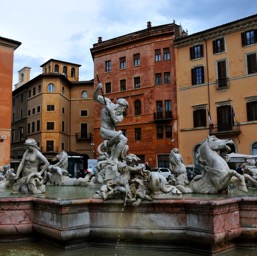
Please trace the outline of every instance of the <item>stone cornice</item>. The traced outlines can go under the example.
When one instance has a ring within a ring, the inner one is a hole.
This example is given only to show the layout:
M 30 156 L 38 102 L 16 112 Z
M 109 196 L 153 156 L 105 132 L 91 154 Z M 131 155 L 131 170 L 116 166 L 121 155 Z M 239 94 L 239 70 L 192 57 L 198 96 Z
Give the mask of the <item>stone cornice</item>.
M 201 42 L 205 40 L 213 39 L 224 36 L 224 35 L 235 32 L 240 31 L 244 31 L 248 29 L 252 29 L 257 27 L 257 15 L 255 15 L 243 19 L 232 22 L 206 30 L 187 36 L 178 38 L 175 39 L 174 43 L 177 48 L 195 44 Z
M 14 40 L 1 37 L 0 38 L 0 46 L 6 47 L 7 48 L 11 48 L 15 50 L 16 49 L 21 45 L 21 42 L 19 42 Z

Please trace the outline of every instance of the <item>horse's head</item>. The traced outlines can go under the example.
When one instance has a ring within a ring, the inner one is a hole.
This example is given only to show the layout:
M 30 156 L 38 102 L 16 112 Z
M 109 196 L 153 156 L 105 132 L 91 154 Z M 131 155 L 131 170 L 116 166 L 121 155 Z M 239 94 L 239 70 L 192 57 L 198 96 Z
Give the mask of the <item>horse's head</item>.
M 234 142 L 230 139 L 218 139 L 216 136 L 212 135 L 213 136 L 208 136 L 208 138 L 206 140 L 210 149 L 214 151 L 222 151 L 223 153 L 227 153 L 231 152 L 231 148 L 234 144 Z

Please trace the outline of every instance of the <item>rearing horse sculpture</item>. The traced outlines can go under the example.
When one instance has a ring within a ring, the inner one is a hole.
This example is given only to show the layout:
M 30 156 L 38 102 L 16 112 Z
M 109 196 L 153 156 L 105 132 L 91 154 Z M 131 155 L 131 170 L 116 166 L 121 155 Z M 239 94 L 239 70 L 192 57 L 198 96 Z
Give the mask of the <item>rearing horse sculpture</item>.
M 247 192 L 247 188 L 245 182 L 244 176 L 238 174 L 235 170 L 231 170 L 228 165 L 224 158 L 220 157 L 220 151 L 224 150 L 228 152 L 231 151 L 230 145 L 234 144 L 232 140 L 229 139 L 225 140 L 218 139 L 216 136 L 208 136 L 208 138 L 203 142 L 199 148 L 198 155 L 198 160 L 204 169 L 202 174 L 195 177 L 190 183 L 190 187 L 194 193 L 210 194 L 214 194 L 223 192 L 227 189 L 228 185 L 232 182 L 237 184 L 237 189 L 244 192 Z

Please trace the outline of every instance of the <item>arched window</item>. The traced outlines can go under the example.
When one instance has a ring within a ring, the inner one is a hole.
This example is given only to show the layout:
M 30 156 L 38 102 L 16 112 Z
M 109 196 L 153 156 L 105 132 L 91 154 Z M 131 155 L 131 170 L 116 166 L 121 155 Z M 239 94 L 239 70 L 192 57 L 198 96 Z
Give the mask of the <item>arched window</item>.
M 134 103 L 134 111 L 136 116 L 141 115 L 141 101 L 140 100 L 136 100 Z
M 54 71 L 55 73 L 59 73 L 59 65 L 57 64 L 55 64 Z
M 48 92 L 54 92 L 54 85 L 55 84 L 52 83 L 48 84 Z
M 255 142 L 254 144 L 253 142 L 252 149 L 252 153 L 253 155 L 257 155 L 257 142 Z
M 81 97 L 82 98 L 87 98 L 88 96 L 88 94 L 86 90 L 84 90 L 83 92 L 82 90 Z
M 63 68 L 63 72 L 67 77 L 67 67 L 65 65 Z
M 75 68 L 72 68 L 71 71 L 71 77 L 75 77 Z

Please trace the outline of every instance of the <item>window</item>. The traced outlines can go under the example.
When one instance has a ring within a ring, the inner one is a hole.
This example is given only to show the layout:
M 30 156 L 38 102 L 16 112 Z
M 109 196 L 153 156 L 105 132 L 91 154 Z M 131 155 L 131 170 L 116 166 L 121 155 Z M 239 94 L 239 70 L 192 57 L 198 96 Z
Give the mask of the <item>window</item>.
M 170 49 L 168 48 L 164 48 L 163 51 L 163 59 L 166 60 L 170 60 Z
M 81 93 L 81 98 L 87 98 L 88 96 L 88 94 L 86 90 L 83 90 Z
M 32 133 L 36 132 L 35 131 L 35 122 L 32 122 Z
M 57 64 L 55 64 L 54 68 L 54 72 L 57 73 L 59 73 L 59 65 Z
M 21 102 L 23 102 L 23 94 L 19 95 L 21 96 Z
M 172 109 L 171 100 L 165 100 L 165 118 L 172 118 Z
M 156 101 L 156 109 L 157 113 L 156 114 L 156 118 L 163 118 L 163 106 L 162 101 Z
M 138 53 L 139 54 L 134 54 L 133 56 L 134 66 L 140 66 L 140 54 Z
M 47 122 L 47 130 L 54 130 L 54 122 Z
M 86 139 L 87 137 L 87 129 L 88 131 L 87 127 L 87 123 L 81 123 L 81 137 L 82 139 Z
M 122 129 L 122 134 L 126 137 L 127 132 L 126 129 Z
M 166 155 L 158 155 L 157 157 L 158 165 L 156 166 L 162 167 L 169 168 L 169 156 L 168 154 Z
M 126 81 L 127 80 L 123 79 L 121 80 L 120 81 L 120 91 L 125 91 L 126 89 Z
M 111 82 L 107 82 L 106 84 L 105 82 L 105 92 L 107 93 L 111 93 Z
M 19 127 L 19 140 L 23 140 L 23 136 L 24 132 L 23 127 Z
M 22 120 L 23 116 L 23 110 L 20 110 L 20 117 Z
M 163 126 L 157 126 L 157 139 L 163 139 Z
M 40 120 L 37 120 L 37 131 L 40 131 Z
M 65 65 L 63 68 L 63 75 L 64 73 L 67 77 L 67 67 Z
M 63 141 L 61 145 L 63 146 L 61 146 L 63 151 L 65 147 Z
M 66 93 L 65 92 L 65 88 L 63 86 L 62 88 L 62 94 Z
M 28 123 L 27 128 L 28 135 L 30 132 L 30 123 Z
M 37 112 L 38 114 L 41 110 L 41 107 L 39 106 L 37 106 Z
M 62 114 L 66 113 L 65 112 L 65 108 L 63 106 L 62 108 Z
M 204 82 L 204 68 L 202 65 L 201 67 L 197 67 L 192 69 L 191 71 L 192 85 L 203 84 Z
M 241 34 L 242 46 L 245 46 L 253 44 L 257 42 L 257 29 L 253 30 L 252 30 L 244 32 Z
M 140 81 L 140 77 L 134 77 L 134 88 L 140 88 L 141 86 Z
M 62 132 L 66 131 L 65 130 L 65 124 L 63 120 L 62 122 Z
M 218 131 L 228 131 L 232 130 L 233 121 L 232 118 L 232 109 L 231 105 L 225 105 L 217 107 L 217 118 L 218 124 L 217 122 Z
M 135 140 L 141 140 L 141 128 L 135 128 Z
M 257 143 L 255 142 L 252 146 L 252 155 L 257 155 Z
M 200 45 L 195 45 L 197 46 L 190 47 L 190 58 L 191 60 L 203 57 L 203 46 L 202 44 Z
M 47 140 L 46 143 L 46 148 L 47 152 L 51 152 L 54 151 L 54 141 L 50 140 Z
M 87 116 L 88 115 L 87 110 L 81 110 L 81 116 Z
M 47 105 L 47 111 L 54 111 L 55 109 L 55 105 Z
M 227 77 L 226 64 L 226 60 L 221 60 L 223 61 L 218 61 L 217 63 L 217 67 L 218 83 L 218 88 L 222 88 L 227 87 L 228 83 L 227 85 L 227 79 L 228 81 Z
M 141 115 L 141 101 L 140 100 L 136 100 L 134 103 L 134 106 L 135 116 Z
M 252 53 L 254 54 L 248 54 L 247 57 L 247 68 L 248 74 L 252 74 L 257 72 L 257 66 L 256 53 Z
M 111 70 L 111 61 L 109 60 L 107 61 L 105 61 L 105 72 L 110 72 Z
M 32 109 L 32 114 L 35 114 L 35 108 Z
M 155 76 L 155 84 L 157 85 L 161 85 L 162 83 L 162 74 L 160 73 L 156 73 Z
M 156 49 L 155 52 L 155 60 L 156 62 L 161 61 L 161 50 L 160 49 Z
M 55 84 L 52 83 L 48 84 L 48 92 L 54 92 L 54 85 Z
M 28 91 L 29 96 L 28 96 L 30 99 L 31 95 L 31 90 Z
M 38 88 L 38 93 L 41 93 L 41 85 L 39 85 Z
M 71 77 L 75 77 L 75 68 L 71 68 Z
M 170 126 L 165 126 L 166 138 L 172 138 L 172 127 Z
M 220 38 L 213 41 L 213 52 L 214 54 L 223 52 L 225 51 L 224 38 Z
M 31 112 L 31 110 L 28 110 L 28 116 L 30 116 Z
M 194 128 L 201 127 L 206 127 L 206 109 L 197 109 L 193 111 L 193 116 Z
M 247 102 L 247 121 L 252 121 L 257 120 L 257 100 L 255 101 L 253 101 Z
M 170 84 L 170 72 L 165 72 L 164 75 L 164 84 Z
M 122 57 L 121 59 L 120 57 L 120 69 L 125 69 L 126 67 L 126 57 Z

